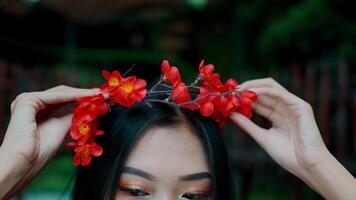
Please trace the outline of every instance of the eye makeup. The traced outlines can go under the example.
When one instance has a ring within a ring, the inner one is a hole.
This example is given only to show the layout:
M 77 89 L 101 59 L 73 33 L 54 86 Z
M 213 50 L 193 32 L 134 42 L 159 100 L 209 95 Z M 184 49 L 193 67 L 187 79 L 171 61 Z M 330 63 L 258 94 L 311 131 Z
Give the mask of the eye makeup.
M 210 181 L 208 182 L 197 183 L 193 184 L 183 191 L 185 192 L 179 196 L 179 199 L 182 200 L 210 200 L 212 196 L 211 189 L 211 185 Z
M 126 171 L 123 173 L 118 182 L 118 199 L 123 200 L 131 200 L 150 199 L 157 195 L 156 192 L 164 192 L 159 190 L 161 183 L 157 183 L 157 178 L 150 174 L 146 172 L 135 168 L 131 168 L 127 167 Z M 177 185 L 173 186 L 173 184 L 171 189 L 165 188 L 172 191 L 176 191 L 175 195 L 177 195 L 177 200 L 212 200 L 211 175 L 207 172 L 200 172 L 198 173 L 194 173 L 181 176 L 178 176 L 178 180 Z M 157 188 L 155 187 L 160 186 Z
M 144 182 L 146 181 L 137 180 L 133 178 L 122 177 L 119 182 L 118 187 L 119 196 L 122 198 L 126 197 L 128 199 L 147 199 L 151 194 L 151 190 L 147 183 Z
M 180 200 L 210 200 L 211 198 L 211 193 L 196 192 L 194 193 L 186 193 L 180 196 L 179 199 Z

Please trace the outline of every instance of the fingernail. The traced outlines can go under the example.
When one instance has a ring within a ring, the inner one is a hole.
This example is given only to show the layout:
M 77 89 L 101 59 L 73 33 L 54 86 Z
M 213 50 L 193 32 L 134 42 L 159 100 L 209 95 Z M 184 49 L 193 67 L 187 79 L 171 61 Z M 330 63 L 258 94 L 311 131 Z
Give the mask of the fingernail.
M 100 89 L 98 88 L 93 88 L 92 90 L 95 94 L 96 95 L 100 94 L 101 93 L 102 93 Z
M 109 94 L 104 92 L 101 93 L 103 94 L 105 99 L 108 99 L 109 98 Z
M 238 117 L 238 113 L 234 112 L 233 111 L 230 115 L 230 118 L 234 118 Z

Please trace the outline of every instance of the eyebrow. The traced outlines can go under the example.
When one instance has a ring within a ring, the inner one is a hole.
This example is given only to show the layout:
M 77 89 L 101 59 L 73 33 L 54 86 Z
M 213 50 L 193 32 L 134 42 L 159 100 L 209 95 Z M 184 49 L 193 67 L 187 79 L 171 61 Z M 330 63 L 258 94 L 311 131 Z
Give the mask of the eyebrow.
M 125 166 L 123 169 L 123 173 L 126 173 L 138 176 L 146 179 L 152 181 L 156 181 L 156 178 L 151 174 L 142 170 L 136 168 L 130 167 Z
M 135 175 L 146 179 L 151 181 L 155 181 L 158 179 L 153 175 L 151 174 L 142 170 L 132 167 L 125 166 L 123 169 L 123 173 L 125 173 Z M 208 172 L 198 172 L 200 173 L 195 173 L 181 176 L 180 175 L 179 180 L 184 181 L 192 181 L 204 179 L 211 179 L 211 174 Z
M 208 172 L 200 172 L 198 173 L 190 174 L 182 176 L 181 175 L 179 179 L 183 181 L 191 181 L 203 179 L 211 179 L 211 174 Z

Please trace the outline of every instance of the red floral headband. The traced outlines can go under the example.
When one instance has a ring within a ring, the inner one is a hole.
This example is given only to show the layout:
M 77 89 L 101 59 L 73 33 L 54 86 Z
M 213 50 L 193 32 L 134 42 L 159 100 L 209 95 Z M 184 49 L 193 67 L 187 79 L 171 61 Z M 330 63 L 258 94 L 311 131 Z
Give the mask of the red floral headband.
M 150 90 L 146 90 L 146 81 L 135 76 L 124 77 L 117 71 L 109 72 L 103 69 L 102 74 L 107 82 L 99 88 L 103 93 L 107 93 L 109 97 L 105 99 L 103 94 L 79 98 L 76 106 L 73 111 L 74 114 L 70 130 L 70 135 L 74 141 L 67 143 L 67 147 L 74 149 L 75 153 L 73 164 L 76 166 L 86 166 L 90 164 L 93 156 L 98 157 L 103 153 L 103 149 L 100 145 L 96 144 L 94 139 L 96 136 L 104 134 L 104 131 L 98 129 L 99 123 L 98 118 L 103 115 L 109 112 L 109 105 L 118 104 L 125 107 L 130 107 L 137 102 L 145 101 L 148 105 L 151 102 L 163 102 L 179 108 L 185 108 L 193 110 L 199 110 L 202 116 L 207 117 L 212 117 L 222 127 L 225 123 L 229 122 L 229 116 L 231 112 L 238 112 L 249 118 L 252 117 L 251 103 L 256 101 L 257 97 L 255 93 L 251 91 L 238 91 L 238 84 L 236 80 L 230 79 L 223 83 L 220 79 L 220 75 L 214 72 L 214 66 L 211 64 L 204 65 L 204 59 L 199 66 L 199 73 L 195 81 L 188 85 L 182 82 L 178 68 L 170 65 L 168 61 L 164 60 L 161 65 L 162 74 L 160 79 Z M 163 95 L 168 96 L 164 100 L 154 97 Z M 145 99 L 146 95 L 152 97 Z

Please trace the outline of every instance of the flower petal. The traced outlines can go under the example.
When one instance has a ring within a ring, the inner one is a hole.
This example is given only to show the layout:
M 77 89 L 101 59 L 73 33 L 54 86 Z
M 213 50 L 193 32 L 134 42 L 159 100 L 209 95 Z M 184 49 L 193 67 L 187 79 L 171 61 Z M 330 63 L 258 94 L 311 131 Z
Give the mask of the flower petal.
M 88 134 L 84 136 L 81 136 L 78 141 L 78 145 L 84 145 L 87 141 L 89 137 L 89 134 Z
M 136 81 L 136 76 L 131 76 L 124 78 L 120 81 L 125 82 L 130 82 L 135 83 Z
M 214 105 L 210 102 L 206 102 L 208 103 L 203 104 L 200 109 L 200 114 L 201 112 L 202 116 L 208 117 L 211 116 L 214 111 Z
M 202 68 L 203 66 L 204 68 L 204 63 L 205 61 L 206 60 L 202 59 L 199 65 L 199 72 Z
M 136 102 L 140 102 L 145 96 L 147 92 L 147 91 L 146 89 L 142 89 L 144 90 L 137 91 L 133 93 L 130 94 L 130 99 L 135 101 Z
M 243 96 L 242 95 L 240 99 L 241 105 L 242 107 L 246 107 L 251 106 L 252 101 L 251 100 L 250 98 Z
M 163 73 L 167 73 L 168 72 L 170 68 L 170 64 L 169 64 L 168 60 L 163 60 L 161 65 L 161 69 Z
M 111 74 L 110 72 L 106 70 L 102 70 L 102 74 L 105 79 L 108 80 L 110 79 L 112 75 Z
M 72 127 L 72 130 L 70 132 L 71 137 L 75 140 L 79 139 L 81 137 L 81 133 L 80 135 L 79 131 L 77 127 Z
M 120 80 L 122 77 L 119 71 L 116 70 L 112 72 L 112 76 L 114 76 Z
M 92 155 L 97 157 L 100 156 L 103 152 L 103 148 L 101 146 L 94 143 L 93 143 L 91 147 L 90 146 L 91 154 Z
M 92 160 L 92 157 L 90 156 L 85 156 L 81 158 L 81 165 L 84 166 L 88 166 Z
M 225 84 L 228 88 L 230 90 L 235 90 L 238 85 L 237 81 L 235 79 L 231 78 L 227 80 Z
M 134 85 L 134 90 L 136 90 L 141 89 L 146 87 L 147 83 L 145 80 L 141 79 L 137 79 Z
M 67 142 L 66 145 L 67 148 L 72 149 L 77 147 L 77 144 L 74 142 Z
M 242 92 L 241 96 L 242 95 L 246 97 L 247 97 L 253 101 L 256 101 L 257 100 L 257 96 L 256 93 L 250 90 L 245 90 L 247 91 Z
M 81 162 L 81 158 L 79 154 L 75 154 L 73 160 L 73 161 L 74 166 L 79 166 Z
M 174 85 L 175 83 L 180 81 L 180 75 L 179 71 L 177 67 L 171 67 L 171 68 L 165 75 L 167 79 L 170 83 Z
M 95 133 L 96 136 L 101 135 L 105 134 L 104 133 L 104 131 L 102 130 L 96 130 Z

